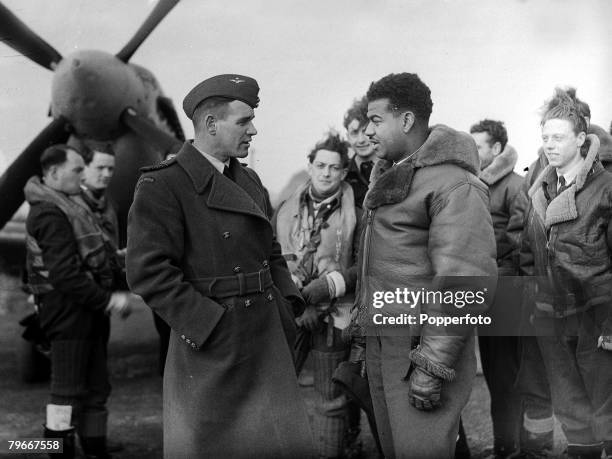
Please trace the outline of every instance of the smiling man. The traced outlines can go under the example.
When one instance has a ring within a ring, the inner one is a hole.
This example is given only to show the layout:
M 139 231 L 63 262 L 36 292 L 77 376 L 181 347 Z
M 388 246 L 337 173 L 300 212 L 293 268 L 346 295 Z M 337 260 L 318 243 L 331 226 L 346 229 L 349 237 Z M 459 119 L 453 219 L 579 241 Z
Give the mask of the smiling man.
M 345 180 L 352 186 L 355 199 L 355 205 L 361 208 L 369 185 L 371 172 L 377 160 L 373 147 L 369 139 L 365 134 L 365 129 L 368 123 L 367 114 L 367 99 L 364 95 L 364 97 L 355 101 L 345 115 L 343 123 L 347 133 L 347 139 L 350 146 L 354 153 L 354 155 L 349 162 L 347 174 Z
M 280 206 L 275 217 L 275 230 L 284 254 L 292 255 L 288 265 L 297 286 L 301 289 L 307 306 L 299 321 L 310 341 L 309 351 L 314 363 L 314 387 L 317 394 L 314 421 L 315 436 L 318 440 L 318 454 L 320 458 L 346 457 L 351 450 L 354 458 L 359 453 L 358 432 L 353 430 L 357 424 L 348 416 L 350 407 L 347 399 L 331 380 L 334 370 L 349 357 L 350 344 L 341 339 L 342 330 L 348 326 L 350 309 L 353 303 L 356 278 L 356 256 L 361 212 L 355 207 L 352 187 L 343 181 L 347 173 L 348 157 L 348 145 L 336 134 L 330 134 L 317 144 L 309 155 L 308 172 L 310 179 L 295 191 L 293 195 Z
M 307 414 L 299 393 L 292 355 L 295 332 L 294 315 L 303 312 L 303 300 L 290 275 L 269 221 L 264 189 L 256 172 L 240 164 L 237 159 L 247 157 L 250 141 L 258 133 L 253 123 L 259 88 L 255 79 L 240 75 L 220 75 L 205 80 L 190 91 L 183 101 L 184 112 L 194 122 L 195 140 L 185 144 L 175 157 L 145 170 L 137 185 L 134 202 L 129 214 L 127 268 L 129 284 L 172 329 L 164 376 L 164 454 L 166 458 L 223 457 L 310 457 L 313 449 Z
M 359 276 L 356 306 L 359 312 L 357 321 L 367 333 L 366 362 L 377 427 L 385 457 L 450 458 L 454 455 L 461 411 L 468 400 L 476 370 L 473 330 L 465 329 L 449 333 L 431 325 L 407 329 L 400 333 L 373 327 L 371 317 L 373 294 L 380 291 L 394 291 L 398 288 L 441 290 L 453 289 L 474 290 L 466 276 L 496 276 L 495 241 L 485 184 L 478 179 L 479 159 L 475 144 L 470 136 L 442 125 L 429 127 L 432 102 L 429 88 L 414 73 L 389 74 L 370 86 L 367 94 L 369 123 L 365 131 L 380 159 L 372 173 L 372 183 L 364 202 L 367 217 L 360 247 Z M 441 304 L 418 304 L 413 311 L 406 304 L 385 304 L 387 313 L 425 313 L 431 316 L 442 314 Z
M 107 194 L 107 190 L 114 173 L 115 167 L 115 156 L 110 146 L 99 146 L 91 147 L 80 141 L 78 149 L 84 161 L 83 179 L 81 185 L 81 193 L 77 196 L 84 201 L 96 217 L 100 226 L 104 229 L 115 248 L 119 249 L 119 231 L 116 211 Z M 123 252 L 120 257 L 124 257 Z
M 600 458 L 604 448 L 608 458 L 612 455 L 612 320 L 612 227 L 610 220 L 612 213 L 612 175 L 603 168 L 598 156 L 600 142 L 596 135 L 587 134 L 587 121 L 576 100 L 566 91 L 558 89 L 546 107 L 541 121 L 543 150 L 548 162 L 529 190 L 530 203 L 522 245 L 527 272 L 538 276 L 534 299 L 537 337 L 551 390 L 554 414 L 561 422 L 568 444 L 568 458 Z

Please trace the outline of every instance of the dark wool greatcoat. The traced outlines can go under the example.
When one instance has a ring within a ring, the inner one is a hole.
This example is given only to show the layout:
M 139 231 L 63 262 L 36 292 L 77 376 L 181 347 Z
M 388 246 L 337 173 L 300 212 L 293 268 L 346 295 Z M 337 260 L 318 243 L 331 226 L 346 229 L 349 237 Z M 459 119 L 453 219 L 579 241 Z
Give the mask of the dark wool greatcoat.
M 164 454 L 165 458 L 264 457 L 306 457 L 313 450 L 307 415 L 299 392 L 290 348 L 295 330 L 290 304 L 285 297 L 299 297 L 265 213 L 265 197 L 262 184 L 256 174 L 233 159 L 230 166 L 235 178 L 234 182 L 217 171 L 207 159 L 187 142 L 175 158 L 145 171 L 138 183 L 133 204 L 129 214 L 127 267 L 129 285 L 172 329 L 164 377 Z M 218 297 L 209 291 L 211 279 L 257 272 L 269 267 L 274 284 L 256 293 Z

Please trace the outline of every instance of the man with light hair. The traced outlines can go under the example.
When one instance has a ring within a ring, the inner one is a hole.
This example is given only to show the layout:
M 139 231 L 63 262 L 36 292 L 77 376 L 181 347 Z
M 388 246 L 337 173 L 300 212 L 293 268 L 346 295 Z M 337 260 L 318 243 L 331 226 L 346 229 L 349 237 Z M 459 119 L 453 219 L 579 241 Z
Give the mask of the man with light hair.
M 548 162 L 529 190 L 530 203 L 522 245 L 524 259 L 531 260 L 529 268 L 537 285 L 532 294 L 535 305 L 534 322 L 550 385 L 554 412 L 562 424 L 568 443 L 568 458 L 601 458 L 602 448 L 608 456 L 612 456 L 612 309 L 612 264 L 610 259 L 612 244 L 612 175 L 605 170 L 598 158 L 599 140 L 594 134 L 587 135 L 588 124 L 575 99 L 565 91 L 558 89 L 545 107 L 541 123 L 543 147 Z

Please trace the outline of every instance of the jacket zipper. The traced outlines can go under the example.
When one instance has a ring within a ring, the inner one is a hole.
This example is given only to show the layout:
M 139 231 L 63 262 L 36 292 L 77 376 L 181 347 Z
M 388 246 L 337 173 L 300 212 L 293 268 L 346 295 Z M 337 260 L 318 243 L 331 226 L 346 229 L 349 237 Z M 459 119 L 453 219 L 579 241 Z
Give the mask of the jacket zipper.
M 362 301 L 365 301 L 365 280 L 368 269 L 369 261 L 369 253 L 371 233 L 371 227 L 373 219 L 374 214 L 374 210 L 368 209 L 367 214 L 367 218 L 363 244 L 363 255 L 362 270 L 361 291 L 361 295 Z
M 552 263 L 554 258 L 552 251 L 552 247 L 554 243 L 554 236 L 553 232 L 555 232 L 555 226 L 552 226 L 547 236 L 546 248 L 547 256 L 547 264 L 546 262 L 549 288 L 554 288 L 554 279 L 552 267 Z

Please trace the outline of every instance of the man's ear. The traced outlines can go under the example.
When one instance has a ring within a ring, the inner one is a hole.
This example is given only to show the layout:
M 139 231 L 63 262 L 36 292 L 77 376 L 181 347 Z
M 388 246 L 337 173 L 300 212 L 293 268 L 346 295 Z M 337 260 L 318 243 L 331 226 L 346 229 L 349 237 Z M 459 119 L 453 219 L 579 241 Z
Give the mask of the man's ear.
M 498 141 L 494 143 L 492 147 L 492 152 L 493 156 L 497 156 L 502 152 L 501 143 Z
M 415 116 L 413 112 L 408 111 L 401 113 L 402 121 L 402 129 L 404 133 L 408 133 L 414 124 L 415 122 Z
M 586 133 L 582 131 L 583 132 L 578 133 L 576 137 L 577 137 L 577 143 L 578 147 L 582 147 L 586 139 Z
M 57 180 L 58 176 L 58 167 L 55 165 L 54 165 L 49 168 L 48 176 L 49 175 L 53 180 Z
M 204 122 L 205 128 L 207 132 L 211 135 L 215 135 L 216 133 L 217 128 L 216 124 L 217 120 L 215 116 L 211 114 L 207 114 L 205 117 Z

